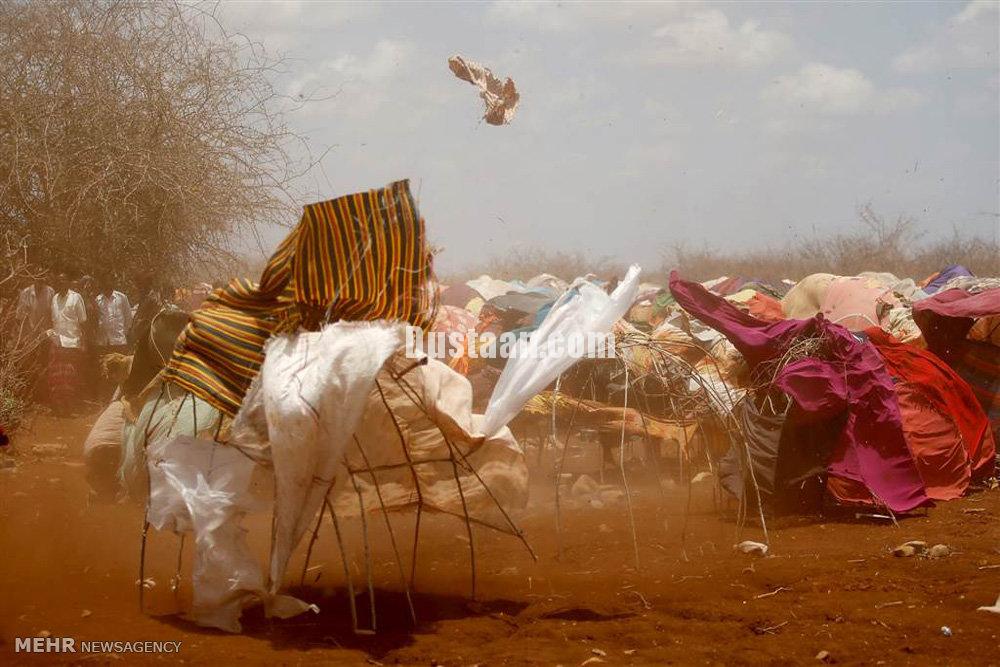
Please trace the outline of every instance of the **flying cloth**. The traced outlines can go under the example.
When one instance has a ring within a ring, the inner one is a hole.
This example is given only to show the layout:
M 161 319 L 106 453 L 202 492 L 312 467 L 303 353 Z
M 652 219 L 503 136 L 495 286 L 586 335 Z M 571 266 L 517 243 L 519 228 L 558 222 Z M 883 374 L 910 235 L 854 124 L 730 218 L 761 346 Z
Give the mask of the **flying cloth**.
M 433 271 L 422 219 L 410 192 L 407 179 L 382 188 L 305 206 L 300 224 L 284 239 L 262 272 L 259 284 L 241 278 L 215 290 L 191 316 L 191 321 L 180 336 L 165 370 L 165 380 L 186 389 L 230 416 L 235 415 L 253 378 L 261 368 L 264 344 L 273 334 L 294 331 L 301 326 L 316 330 L 322 321 L 386 319 L 404 321 L 426 329 L 434 319 L 436 307 L 432 285 Z

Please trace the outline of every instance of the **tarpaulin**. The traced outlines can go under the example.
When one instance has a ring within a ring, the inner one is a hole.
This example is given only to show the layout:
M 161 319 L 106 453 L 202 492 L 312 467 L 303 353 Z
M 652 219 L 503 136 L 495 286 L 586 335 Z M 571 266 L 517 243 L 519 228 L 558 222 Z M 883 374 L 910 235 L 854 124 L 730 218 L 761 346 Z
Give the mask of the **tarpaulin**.
M 872 326 L 879 326 L 883 318 L 898 301 L 890 289 L 874 279 L 859 277 L 840 277 L 832 281 L 823 300 L 821 310 L 825 318 L 852 331 L 860 331 Z
M 959 289 L 946 290 L 913 303 L 914 314 L 928 312 L 941 316 L 957 318 L 977 318 L 1000 313 L 1000 288 L 994 288 L 975 293 Z
M 260 377 L 232 425 L 233 444 L 240 447 L 258 447 L 265 442 L 270 453 L 275 481 L 275 499 L 269 585 L 269 592 L 274 595 L 281 585 L 292 552 L 308 528 L 312 526 L 326 496 L 337 479 L 343 475 L 343 456 L 360 419 L 377 375 L 388 358 L 403 343 L 403 326 L 398 323 L 362 323 L 341 322 L 325 326 L 320 332 L 306 332 L 272 339 L 268 344 Z

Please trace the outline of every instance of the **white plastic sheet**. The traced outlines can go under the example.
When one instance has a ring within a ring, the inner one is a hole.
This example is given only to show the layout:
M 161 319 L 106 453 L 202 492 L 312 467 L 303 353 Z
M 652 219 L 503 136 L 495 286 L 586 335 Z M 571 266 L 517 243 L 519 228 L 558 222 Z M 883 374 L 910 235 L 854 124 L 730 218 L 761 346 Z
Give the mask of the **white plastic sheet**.
M 330 325 L 322 330 L 277 338 L 267 344 L 262 370 L 233 425 L 231 446 L 184 434 L 150 439 L 147 457 L 150 478 L 149 521 L 155 529 L 195 534 L 195 560 L 192 578 L 194 597 L 190 618 L 199 624 L 239 633 L 242 608 L 260 599 L 268 616 L 289 617 L 313 607 L 290 596 L 278 595 L 291 553 L 313 521 L 332 480 L 339 474 L 347 442 L 356 428 L 375 379 L 386 359 L 403 343 L 403 328 L 401 324 L 343 322 Z M 259 460 L 271 459 L 274 473 L 274 516 L 269 581 L 265 584 L 261 568 L 248 549 L 241 521 L 254 506 L 251 478 Z
M 493 435 L 513 418 L 528 400 L 551 383 L 562 373 L 578 361 L 579 357 L 571 355 L 566 347 L 560 350 L 549 347 L 548 342 L 561 337 L 564 341 L 575 335 L 610 333 L 613 324 L 622 317 L 635 300 L 638 291 L 640 268 L 632 264 L 624 278 L 611 295 L 584 279 L 578 278 L 555 303 L 538 329 L 533 333 L 529 344 L 519 345 L 516 356 L 508 360 L 490 399 L 481 428 L 486 435 Z
M 275 499 L 269 589 L 273 595 L 280 588 L 291 553 L 312 524 L 340 468 L 347 445 L 356 429 L 376 376 L 387 359 L 403 342 L 402 324 L 338 322 L 320 331 L 275 338 L 266 345 L 259 386 L 264 408 L 275 481 Z

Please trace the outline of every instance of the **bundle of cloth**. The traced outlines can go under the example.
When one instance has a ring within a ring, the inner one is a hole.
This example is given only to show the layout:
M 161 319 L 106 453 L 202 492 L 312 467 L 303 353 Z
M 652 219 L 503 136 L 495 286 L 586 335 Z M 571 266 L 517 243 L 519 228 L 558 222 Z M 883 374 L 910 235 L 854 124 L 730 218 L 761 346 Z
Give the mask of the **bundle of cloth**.
M 875 326 L 885 329 L 901 340 L 918 344 L 922 343 L 920 331 L 910 317 L 910 305 L 927 295 L 910 279 L 901 280 L 892 274 L 867 272 L 854 276 L 841 276 L 825 273 L 811 274 L 794 285 L 780 301 L 784 316 L 790 319 L 808 319 L 821 312 L 827 319 L 853 331 L 860 331 Z

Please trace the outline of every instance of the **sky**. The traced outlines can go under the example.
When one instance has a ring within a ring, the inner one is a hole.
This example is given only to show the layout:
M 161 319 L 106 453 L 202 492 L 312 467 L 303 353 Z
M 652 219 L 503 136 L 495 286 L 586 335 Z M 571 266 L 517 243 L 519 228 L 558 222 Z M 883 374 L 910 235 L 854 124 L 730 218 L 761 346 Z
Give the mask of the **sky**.
M 777 246 L 788 239 L 857 228 L 857 207 L 868 202 L 885 217 L 911 216 L 928 238 L 961 233 L 1000 240 L 1000 3 L 990 1 L 861 3 L 793 2 L 750 3 L 514 3 L 337 3 L 288 0 L 284 2 L 226 2 L 215 11 L 225 27 L 261 43 L 269 54 L 289 58 L 276 82 L 281 92 L 318 99 L 289 114 L 289 123 L 323 159 L 300 184 L 304 204 L 409 178 L 432 241 L 445 248 L 436 261 L 439 272 L 458 271 L 519 247 L 569 251 L 659 267 L 665 251 L 677 242 L 723 250 Z M 488 126 L 476 88 L 452 76 L 446 60 L 455 53 L 488 66 L 497 76 L 514 78 L 522 99 L 510 125 Z M 285 232 L 268 229 L 264 246 L 274 246 Z

